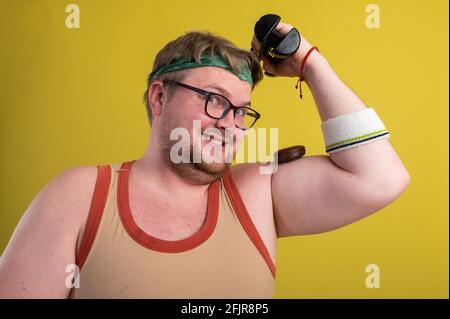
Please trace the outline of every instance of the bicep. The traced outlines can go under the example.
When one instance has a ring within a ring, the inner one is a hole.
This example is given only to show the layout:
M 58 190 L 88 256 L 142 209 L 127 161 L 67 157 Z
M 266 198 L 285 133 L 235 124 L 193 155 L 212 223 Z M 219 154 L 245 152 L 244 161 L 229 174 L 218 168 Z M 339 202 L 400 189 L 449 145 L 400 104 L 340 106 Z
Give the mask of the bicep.
M 309 156 L 280 166 L 272 178 L 272 191 L 276 224 L 278 237 L 282 237 L 318 233 L 329 231 L 351 223 L 372 213 L 387 205 L 389 201 L 382 191 L 353 174 L 338 167 L 328 156 L 322 155 L 318 156 Z
M 16 228 L 10 241 L 0 259 L 0 297 L 7 298 L 66 298 L 70 292 L 70 286 L 66 286 L 66 280 L 70 274 L 66 272 L 66 267 L 75 263 L 75 255 L 76 243 L 80 225 L 80 216 L 74 213 L 73 205 L 77 206 L 75 197 L 72 190 L 77 172 L 72 171 L 56 177 L 41 190 L 28 207 Z

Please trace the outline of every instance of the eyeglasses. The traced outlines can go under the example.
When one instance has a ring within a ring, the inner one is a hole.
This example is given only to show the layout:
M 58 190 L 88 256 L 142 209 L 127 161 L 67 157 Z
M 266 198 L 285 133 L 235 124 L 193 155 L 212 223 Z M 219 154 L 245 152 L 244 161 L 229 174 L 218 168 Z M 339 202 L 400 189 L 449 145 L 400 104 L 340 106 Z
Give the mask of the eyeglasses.
M 214 119 L 222 119 L 226 117 L 228 113 L 232 110 L 234 114 L 234 119 L 236 127 L 246 130 L 252 127 L 261 116 L 259 113 L 251 108 L 243 106 L 236 106 L 231 103 L 228 98 L 220 94 L 208 91 L 198 88 L 176 81 L 168 80 L 164 80 L 163 83 L 171 84 L 180 86 L 203 95 L 205 101 L 204 112 L 210 117 Z

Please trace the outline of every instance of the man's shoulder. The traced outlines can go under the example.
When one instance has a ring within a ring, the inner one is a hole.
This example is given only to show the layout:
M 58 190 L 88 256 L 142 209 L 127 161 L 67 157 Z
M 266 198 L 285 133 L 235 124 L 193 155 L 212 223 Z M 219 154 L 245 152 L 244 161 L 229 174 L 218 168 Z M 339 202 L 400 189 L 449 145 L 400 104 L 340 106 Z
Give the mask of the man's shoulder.
M 246 201 L 264 201 L 268 204 L 271 203 L 271 174 L 264 174 L 262 168 L 264 168 L 264 164 L 254 163 L 244 163 L 242 164 L 233 165 L 230 169 L 237 187 L 245 202 Z
M 71 191 L 67 195 L 73 194 L 78 195 L 87 191 L 95 185 L 97 178 L 98 170 L 97 166 L 77 166 L 69 168 L 58 174 L 53 177 L 46 187 L 54 188 L 56 192 L 57 191 L 62 192 Z
M 94 192 L 95 186 L 97 180 L 98 170 L 97 166 L 91 165 L 93 166 L 78 166 L 69 168 L 54 176 L 41 191 L 38 196 L 53 206 L 58 214 L 71 215 L 71 217 L 82 222 L 87 218 L 91 200 Z
M 80 166 L 67 169 L 53 177 L 39 192 L 32 201 L 21 218 L 6 248 L 1 257 L 0 268 L 0 297 L 30 297 L 35 298 L 36 296 L 67 297 L 68 291 L 61 283 L 67 275 L 65 271 L 67 265 L 76 263 L 74 250 L 83 220 L 87 218 L 91 199 L 94 190 L 97 177 L 97 166 Z
M 241 164 L 234 165 L 230 167 L 230 169 L 235 181 L 238 186 L 246 187 L 250 186 L 259 188 L 261 187 L 265 187 L 268 182 L 270 185 L 271 174 L 265 174 L 265 165 L 258 163 L 243 163 Z

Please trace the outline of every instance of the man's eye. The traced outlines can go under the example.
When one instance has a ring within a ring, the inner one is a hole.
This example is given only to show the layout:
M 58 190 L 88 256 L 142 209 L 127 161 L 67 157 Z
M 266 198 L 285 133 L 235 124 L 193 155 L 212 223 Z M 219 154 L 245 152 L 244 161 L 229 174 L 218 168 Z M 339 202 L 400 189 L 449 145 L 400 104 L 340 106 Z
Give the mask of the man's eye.
M 247 114 L 247 110 L 242 108 L 241 108 L 237 110 L 236 111 L 236 115 L 241 116 L 243 116 Z
M 209 102 L 214 104 L 219 105 L 221 104 L 220 98 L 218 96 L 214 95 L 210 95 L 209 98 Z

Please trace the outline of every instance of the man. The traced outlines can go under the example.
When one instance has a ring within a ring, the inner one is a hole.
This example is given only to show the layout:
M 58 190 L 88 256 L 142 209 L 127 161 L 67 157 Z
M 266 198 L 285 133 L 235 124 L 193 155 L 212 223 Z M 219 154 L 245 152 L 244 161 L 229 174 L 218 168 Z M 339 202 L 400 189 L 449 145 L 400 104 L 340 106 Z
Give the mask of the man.
M 228 41 L 208 33 L 190 32 L 167 44 L 156 56 L 145 97 L 152 132 L 146 153 L 137 160 L 96 167 L 81 167 L 70 169 L 53 179 L 37 196 L 26 211 L 0 260 L 0 297 L 81 298 L 270 298 L 273 292 L 277 238 L 325 232 L 344 226 L 378 211 L 396 199 L 409 184 L 409 175 L 387 138 L 389 134 L 374 111 L 369 109 L 338 77 L 322 55 L 303 37 L 298 51 L 281 64 L 273 65 L 262 55 L 264 70 L 278 76 L 300 77 L 310 87 L 323 123 L 322 127 L 329 156 L 309 156 L 280 165 L 274 174 L 261 174 L 261 164 L 253 163 L 231 166 L 225 159 L 234 155 L 247 129 L 251 128 L 260 116 L 250 103 L 251 91 L 263 76 L 259 61 L 253 53 L 236 47 Z M 190 132 L 188 143 L 174 139 L 173 134 L 178 128 Z M 285 35 L 293 26 L 281 23 L 276 28 Z M 223 160 L 206 160 L 217 149 Z M 260 43 L 254 38 L 251 45 L 257 53 L 260 49 Z M 189 161 L 175 160 L 182 152 L 186 159 L 186 149 Z M 176 149 L 177 143 L 188 148 Z M 200 154 L 200 161 L 192 160 Z

